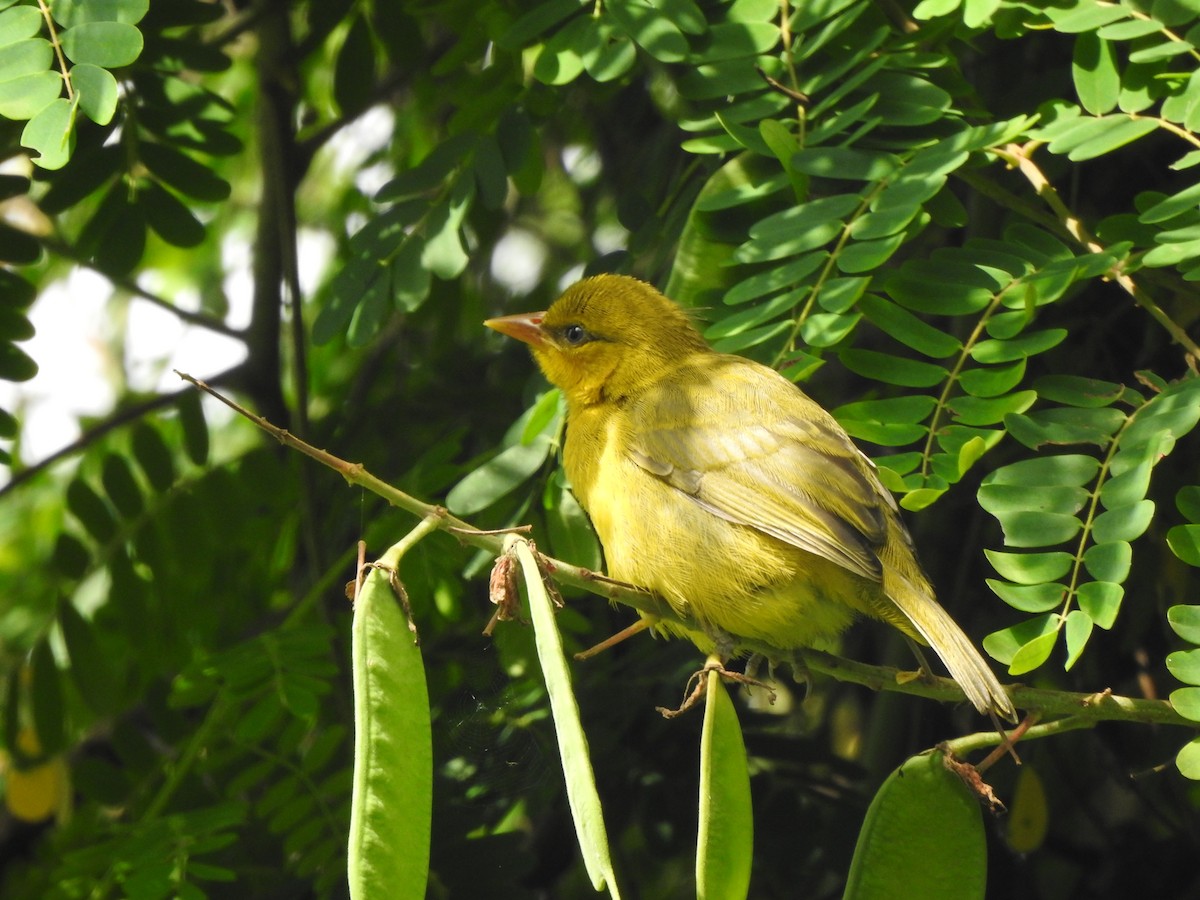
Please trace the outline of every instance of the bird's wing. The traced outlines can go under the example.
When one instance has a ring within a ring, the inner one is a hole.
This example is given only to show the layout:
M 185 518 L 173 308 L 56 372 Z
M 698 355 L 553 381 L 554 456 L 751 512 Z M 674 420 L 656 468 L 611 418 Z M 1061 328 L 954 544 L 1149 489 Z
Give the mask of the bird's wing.
M 627 452 L 639 466 L 667 482 L 719 517 L 754 528 L 799 548 L 828 559 L 860 575 L 878 581 L 883 577 L 878 552 L 887 536 L 887 505 L 895 502 L 875 476 L 870 463 L 830 415 L 775 372 L 737 357 L 713 356 L 706 366 L 667 380 L 646 392 L 629 409 L 632 433 Z

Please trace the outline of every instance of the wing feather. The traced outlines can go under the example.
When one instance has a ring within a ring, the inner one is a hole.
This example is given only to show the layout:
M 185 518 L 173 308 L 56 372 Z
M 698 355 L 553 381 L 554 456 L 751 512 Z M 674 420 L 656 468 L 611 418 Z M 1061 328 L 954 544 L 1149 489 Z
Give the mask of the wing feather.
M 635 422 L 655 425 L 640 429 L 629 455 L 640 467 L 666 481 L 715 515 L 756 529 L 876 581 L 883 579 L 878 552 L 887 538 L 887 505 L 895 502 L 881 486 L 870 464 L 832 417 L 776 372 L 739 357 L 721 356 L 706 360 L 703 373 L 689 367 L 644 394 L 630 411 Z M 710 384 L 714 379 L 721 391 L 712 391 Z

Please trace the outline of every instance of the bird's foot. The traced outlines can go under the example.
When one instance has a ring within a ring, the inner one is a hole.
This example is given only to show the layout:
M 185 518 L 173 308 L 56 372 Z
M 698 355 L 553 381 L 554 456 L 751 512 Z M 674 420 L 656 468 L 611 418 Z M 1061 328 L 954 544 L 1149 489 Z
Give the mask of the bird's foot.
M 905 639 L 918 662 L 918 669 L 914 671 L 899 671 L 896 675 L 896 681 L 900 684 L 906 684 L 915 681 L 921 681 L 928 684 L 933 682 L 935 677 L 921 646 L 913 639 L 905 635 Z
M 684 700 L 678 708 L 672 710 L 665 707 L 655 707 L 667 719 L 674 718 L 686 712 L 698 704 L 705 695 L 707 684 L 707 673 L 714 671 L 727 680 L 743 685 L 761 687 L 768 692 L 770 703 L 774 704 L 776 696 L 775 691 L 766 683 L 744 674 L 727 669 L 718 657 L 712 656 L 704 667 L 691 675 L 687 683 Z
M 591 647 L 574 655 L 574 660 L 585 660 L 595 656 L 604 651 L 651 626 L 654 622 L 649 619 L 643 618 L 630 625 Z

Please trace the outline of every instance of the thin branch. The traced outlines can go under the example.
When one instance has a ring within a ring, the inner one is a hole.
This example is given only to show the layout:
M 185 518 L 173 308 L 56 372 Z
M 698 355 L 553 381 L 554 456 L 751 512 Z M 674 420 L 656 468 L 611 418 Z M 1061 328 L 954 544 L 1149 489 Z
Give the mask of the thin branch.
M 991 151 L 1017 168 L 1075 241 L 1091 252 L 1103 253 L 1106 248 L 1092 236 L 1080 217 L 1070 210 L 1039 166 L 1030 157 L 1041 145 L 1039 141 L 1023 145 L 1013 143 L 1001 148 L 996 148 Z M 1200 346 L 1147 294 L 1140 288 L 1119 263 L 1106 274 L 1120 286 L 1168 332 L 1174 341 L 1184 348 L 1193 358 L 1200 358 Z
M 72 82 L 70 76 L 70 70 L 62 48 L 57 28 L 50 10 L 45 0 L 36 0 L 50 36 L 50 41 L 56 56 L 68 99 L 73 101 L 75 96 Z
M 105 419 L 88 429 L 78 438 L 35 464 L 13 473 L 11 480 L 0 489 L 0 499 L 63 459 L 82 451 L 114 430 L 136 421 L 155 411 L 173 405 L 187 388 L 175 392 L 159 394 L 132 405 L 117 409 Z M 221 384 L 234 380 L 237 367 L 214 377 L 213 382 Z
M 370 474 L 361 464 L 349 462 L 308 444 L 221 394 L 202 381 L 177 370 L 178 376 L 213 396 L 282 443 L 338 472 L 350 483 L 362 487 L 461 539 L 464 543 L 500 556 L 505 538 L 493 532 L 482 531 L 449 514 L 444 508 L 422 501 L 395 488 Z M 757 640 L 740 640 L 739 649 L 761 654 L 772 660 L 790 663 L 796 671 L 818 672 L 845 682 L 952 703 L 965 701 L 963 691 L 953 679 L 930 676 L 913 679 L 900 669 L 857 662 L 812 649 L 782 649 Z M 1055 691 L 1016 685 L 1008 689 L 1017 707 L 1039 711 L 1045 716 L 1068 718 L 1079 725 L 1058 725 L 1060 730 L 1108 721 L 1136 722 L 1197 728 L 1195 723 L 1181 717 L 1167 701 L 1120 697 L 1107 690 L 1092 694 Z M 691 630 L 703 630 L 697 622 L 676 612 L 662 598 L 634 586 L 615 581 L 575 565 L 542 556 L 542 565 L 557 580 Z M 1035 727 L 1046 730 L 1053 722 Z

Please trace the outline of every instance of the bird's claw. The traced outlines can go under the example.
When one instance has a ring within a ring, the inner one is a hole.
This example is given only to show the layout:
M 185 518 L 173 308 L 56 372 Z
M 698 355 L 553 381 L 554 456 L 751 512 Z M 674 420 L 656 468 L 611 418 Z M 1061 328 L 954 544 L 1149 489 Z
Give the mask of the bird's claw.
M 761 687 L 768 692 L 769 702 L 774 705 L 776 692 L 766 683 L 744 674 L 725 668 L 724 664 L 716 659 L 710 659 L 703 668 L 693 673 L 687 683 L 684 700 L 678 708 L 655 707 L 664 718 L 672 719 L 681 715 L 697 705 L 705 693 L 707 685 L 707 673 L 714 671 L 727 680 L 747 686 Z

